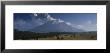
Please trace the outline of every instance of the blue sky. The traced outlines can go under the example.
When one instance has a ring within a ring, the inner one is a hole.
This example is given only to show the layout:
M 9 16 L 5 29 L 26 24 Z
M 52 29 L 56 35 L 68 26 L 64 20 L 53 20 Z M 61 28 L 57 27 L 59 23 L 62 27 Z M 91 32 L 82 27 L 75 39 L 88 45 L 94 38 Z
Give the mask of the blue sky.
M 50 14 L 52 17 L 59 18 L 65 21 L 75 24 L 83 24 L 89 21 L 90 21 L 95 24 L 96 24 L 97 20 L 97 15 L 94 13 L 62 13 L 64 14 L 60 13 L 56 13 L 58 14 L 52 13 L 54 14 Z
M 53 19 L 59 19 L 65 22 L 70 24 L 74 27 L 88 31 L 96 31 L 97 29 L 97 14 L 95 13 L 48 13 L 49 16 L 53 18 L 51 19 L 55 18 Z M 14 24 L 15 28 L 22 30 L 27 30 L 35 27 L 40 25 L 44 23 L 46 21 L 42 21 L 37 18 L 45 18 L 45 15 L 39 15 L 39 13 L 14 13 Z

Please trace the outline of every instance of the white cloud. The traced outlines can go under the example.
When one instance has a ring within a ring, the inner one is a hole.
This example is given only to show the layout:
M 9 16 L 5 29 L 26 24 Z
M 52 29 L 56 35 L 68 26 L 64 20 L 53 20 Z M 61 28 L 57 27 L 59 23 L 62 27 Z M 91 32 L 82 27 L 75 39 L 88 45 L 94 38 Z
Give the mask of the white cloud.
M 87 31 L 91 31 L 96 29 L 97 24 L 96 23 L 94 27 L 94 23 L 93 25 L 91 20 L 89 20 L 85 23 L 76 25 L 75 23 L 74 25 L 68 22 L 63 21 L 65 20 L 57 19 L 53 17 L 47 13 L 44 14 L 45 17 L 41 18 L 40 16 L 39 19 L 37 18 L 36 22 L 34 18 L 34 20 L 36 23 L 37 24 L 41 25 L 48 21 L 53 21 L 51 22 L 55 24 L 56 23 L 60 23 L 64 22 L 68 25 L 70 25 L 79 29 L 82 29 Z M 38 16 L 38 14 L 34 13 L 34 17 Z
M 66 23 L 67 25 L 71 25 L 71 23 L 67 22 Z
M 58 20 L 52 17 L 48 14 L 47 13 L 47 17 L 48 21 L 56 20 Z
M 60 19 L 56 19 L 52 17 L 47 13 L 47 20 L 50 21 L 54 21 L 55 23 L 59 23 L 64 22 L 64 21 Z
M 82 28 L 84 26 L 82 25 L 76 25 L 80 28 Z
M 55 19 L 51 17 L 50 20 L 58 20 L 56 19 Z
M 80 25 L 76 25 L 81 28 L 84 26 Z
M 35 12 L 34 15 L 34 16 L 38 16 Z
M 59 19 L 58 19 L 51 17 L 52 16 L 47 13 L 46 13 L 42 16 L 45 16 L 45 18 L 42 18 L 38 16 L 39 15 L 39 14 L 34 13 L 34 17 L 36 17 L 37 16 L 39 17 L 37 19 L 39 18 L 40 19 L 45 22 L 49 21 L 53 21 L 57 23 L 65 22 L 63 20 Z M 34 19 L 36 18 L 32 18 Z M 37 20 L 35 20 L 37 21 L 39 20 Z
M 84 23 L 86 24 L 81 24 L 76 26 L 77 28 L 82 29 L 86 31 L 96 31 L 97 29 L 97 25 L 96 24 L 92 24 L 88 23 L 90 24 Z
M 63 20 L 59 19 L 58 18 L 58 22 L 61 22 L 59 23 L 64 22 Z

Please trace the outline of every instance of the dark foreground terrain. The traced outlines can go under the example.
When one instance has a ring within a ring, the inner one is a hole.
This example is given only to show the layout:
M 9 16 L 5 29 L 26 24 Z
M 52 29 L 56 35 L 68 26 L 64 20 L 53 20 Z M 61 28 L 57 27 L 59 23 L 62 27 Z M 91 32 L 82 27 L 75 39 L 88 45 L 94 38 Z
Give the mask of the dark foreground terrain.
M 22 31 L 14 30 L 14 40 L 97 40 L 97 32 L 96 31 L 84 32 L 57 32 L 43 33 L 37 33 L 26 31 Z

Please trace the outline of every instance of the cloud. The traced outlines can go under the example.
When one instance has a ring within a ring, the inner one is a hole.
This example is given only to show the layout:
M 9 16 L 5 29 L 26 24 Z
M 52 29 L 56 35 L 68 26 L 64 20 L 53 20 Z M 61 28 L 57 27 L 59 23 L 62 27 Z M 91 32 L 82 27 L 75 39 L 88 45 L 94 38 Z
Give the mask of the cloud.
M 77 25 L 77 27 L 82 28 L 84 26 L 82 25 Z
M 46 21 L 51 21 L 58 20 L 56 19 L 52 17 L 50 17 L 52 16 L 47 13 L 34 13 L 32 17 L 37 19 L 41 19 L 43 21 L 48 22 Z
M 76 25 L 76 28 L 85 30 L 86 31 L 96 31 L 97 30 L 97 26 L 98 25 L 94 24 L 88 22 L 88 24 L 86 23 L 78 25 Z
M 28 21 L 26 20 L 19 20 L 15 21 L 15 25 L 14 23 L 15 27 L 16 28 L 22 30 L 28 30 L 33 28 L 44 24 L 48 22 L 51 22 L 52 24 L 56 24 L 64 22 L 65 23 L 68 25 L 72 25 L 71 26 L 73 25 L 69 22 L 65 22 L 64 20 L 58 19 L 57 19 L 53 17 L 47 13 L 34 13 L 30 16 L 33 18 Z
M 37 13 L 33 13 L 34 16 L 38 16 Z
M 92 21 L 90 20 L 86 22 L 88 23 L 86 24 L 92 24 Z
M 63 20 L 59 19 L 58 20 L 59 23 L 64 22 Z
M 39 18 L 46 22 L 51 21 L 56 22 L 54 23 L 58 23 L 65 22 L 63 20 L 54 18 L 50 15 L 48 13 L 44 13 L 42 14 L 43 18 L 39 17 Z M 39 14 L 37 15 L 39 16 Z
M 44 22 L 45 21 L 44 23 L 50 21 L 51 22 L 54 24 L 61 23 L 63 22 L 67 24 L 68 25 L 70 25 L 79 29 L 82 29 L 86 31 L 92 31 L 96 30 L 97 25 L 92 23 L 91 19 L 90 21 L 89 19 L 86 23 L 80 24 L 72 24 L 69 22 L 65 22 L 64 20 L 58 19 L 57 19 L 53 17 L 47 13 L 43 13 L 42 15 L 44 16 L 40 17 L 38 18 L 41 18 L 42 21 L 44 18 Z M 42 18 L 43 17 L 43 18 L 42 20 Z M 95 25 L 95 26 L 94 27 L 94 25 Z
M 81 25 L 77 25 L 73 26 L 76 27 L 76 28 L 85 30 L 84 27 L 86 26 L 79 24 Z
M 52 17 L 48 14 L 47 13 L 47 17 L 48 21 L 54 20 L 58 20 Z
M 66 22 L 67 25 L 73 25 L 69 22 Z
M 57 19 L 53 17 L 47 13 L 38 13 L 37 15 L 37 19 L 41 19 L 40 20 L 40 21 L 44 21 L 44 23 L 49 21 L 55 23 L 53 24 L 60 23 L 64 22 L 68 25 L 73 25 L 69 22 L 67 22 L 63 21 L 65 20 Z M 37 21 L 39 20 L 35 20 Z M 35 14 L 36 16 L 36 13 Z M 42 16 L 41 17 L 41 15 L 42 15 Z

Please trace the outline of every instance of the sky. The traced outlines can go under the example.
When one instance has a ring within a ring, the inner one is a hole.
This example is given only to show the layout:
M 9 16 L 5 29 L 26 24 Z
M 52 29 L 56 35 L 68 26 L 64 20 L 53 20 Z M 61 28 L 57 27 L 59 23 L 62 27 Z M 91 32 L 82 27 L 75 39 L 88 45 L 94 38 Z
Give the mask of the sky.
M 37 26 L 39 26 L 43 24 L 48 21 L 52 21 L 59 20 L 59 22 L 63 22 L 67 23 L 67 24 L 77 28 L 82 29 L 88 31 L 97 31 L 97 14 L 95 13 L 14 13 L 14 28 L 21 30 L 28 30 L 33 28 Z

